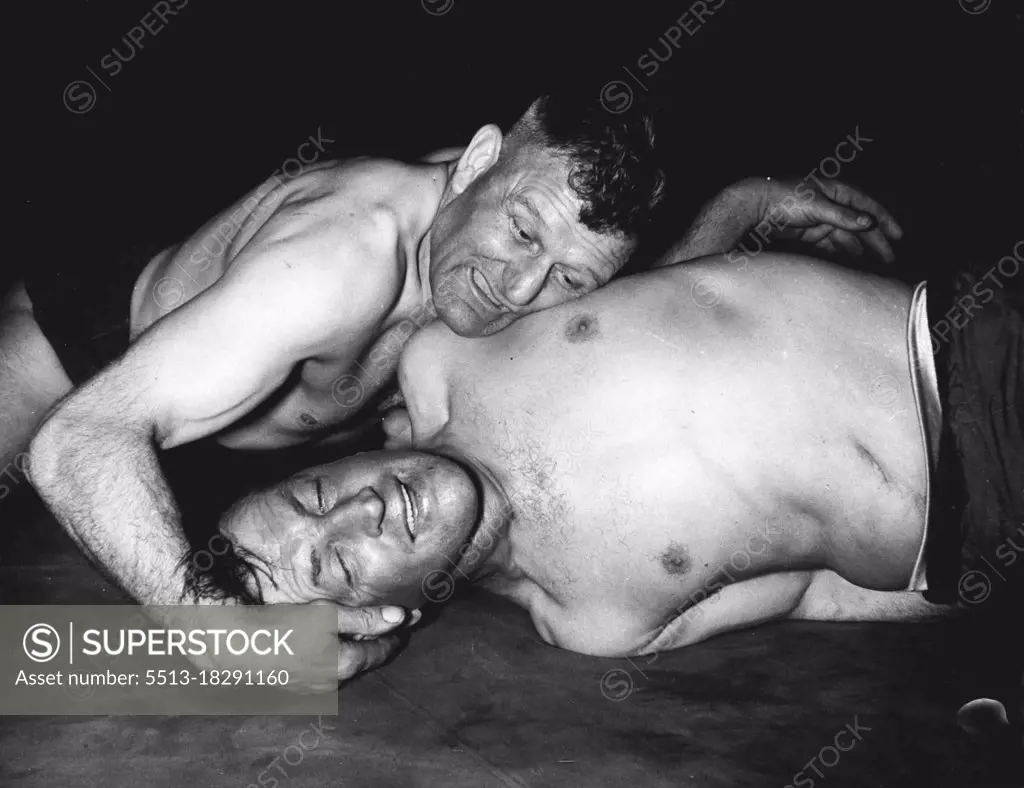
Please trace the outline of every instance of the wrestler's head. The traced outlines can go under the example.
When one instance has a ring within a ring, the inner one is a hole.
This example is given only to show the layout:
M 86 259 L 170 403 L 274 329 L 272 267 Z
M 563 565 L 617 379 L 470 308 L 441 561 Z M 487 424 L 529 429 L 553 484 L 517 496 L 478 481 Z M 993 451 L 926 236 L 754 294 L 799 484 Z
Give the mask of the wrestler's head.
M 193 574 L 199 573 L 197 592 L 232 591 L 264 603 L 301 603 L 325 599 L 352 606 L 385 604 L 419 607 L 429 595 L 429 577 L 439 571 L 453 572 L 483 515 L 483 487 L 468 468 L 443 456 L 414 452 L 374 452 L 357 455 L 300 472 L 278 485 L 246 495 L 222 516 L 219 531 L 225 542 L 211 549 L 203 567 L 194 560 Z
M 523 315 L 559 304 L 601 287 L 621 268 L 635 247 L 639 229 L 662 196 L 664 176 L 655 158 L 652 118 L 638 110 L 615 115 L 604 108 L 596 95 L 590 101 L 578 96 L 549 95 L 537 99 L 505 136 L 497 126 L 484 126 L 476 134 L 454 167 L 429 237 L 430 294 L 439 317 L 461 336 L 477 336 L 495 333 Z

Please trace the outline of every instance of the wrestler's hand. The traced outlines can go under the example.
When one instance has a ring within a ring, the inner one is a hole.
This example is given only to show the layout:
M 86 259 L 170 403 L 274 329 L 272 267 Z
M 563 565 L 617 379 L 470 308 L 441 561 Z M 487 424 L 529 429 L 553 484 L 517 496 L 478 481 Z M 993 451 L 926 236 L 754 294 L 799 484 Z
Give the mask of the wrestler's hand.
M 408 612 L 399 607 L 350 607 L 339 605 L 329 600 L 317 600 L 307 604 L 330 606 L 336 613 L 336 619 L 332 620 L 327 631 L 317 635 L 314 642 L 332 650 L 336 638 L 337 648 L 336 675 L 325 676 L 323 659 L 307 660 L 297 659 L 290 650 L 256 655 L 248 650 L 236 653 L 224 648 L 215 653 L 213 649 L 206 649 L 199 653 L 188 652 L 188 659 L 199 668 L 211 671 L 240 671 L 287 672 L 289 681 L 276 685 L 281 689 L 301 694 L 331 692 L 336 691 L 338 683 L 381 665 L 393 656 L 399 645 L 398 629 L 412 626 L 421 619 L 419 609 Z M 150 614 L 167 627 L 189 630 L 206 628 L 207 619 L 203 619 L 201 606 L 187 606 L 150 608 Z M 222 618 L 217 622 L 226 629 L 240 628 L 252 631 L 266 625 L 267 617 L 261 614 L 276 605 L 252 606 L 226 602 L 230 624 Z
M 360 673 L 382 665 L 393 655 L 399 644 L 399 639 L 395 632 L 401 626 L 411 627 L 419 621 L 421 614 L 418 609 L 407 613 L 399 607 L 367 607 L 355 608 L 338 605 L 328 601 L 320 601 L 312 604 L 332 604 L 337 608 L 339 643 L 337 680 L 342 683 Z
M 856 189 L 837 181 L 827 179 L 792 181 L 759 178 L 742 181 L 734 187 L 757 201 L 758 222 L 768 240 L 779 239 L 800 240 L 832 254 L 841 252 L 858 257 L 870 249 L 889 264 L 896 259 L 890 243 L 902 238 L 902 230 L 890 213 L 876 201 Z

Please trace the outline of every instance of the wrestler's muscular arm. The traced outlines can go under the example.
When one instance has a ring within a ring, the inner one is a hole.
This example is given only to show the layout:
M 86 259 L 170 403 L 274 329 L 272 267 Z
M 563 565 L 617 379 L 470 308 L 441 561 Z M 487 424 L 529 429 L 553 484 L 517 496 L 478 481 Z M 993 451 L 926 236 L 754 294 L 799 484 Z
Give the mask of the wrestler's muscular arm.
M 654 263 L 655 268 L 683 262 L 710 255 L 732 253 L 749 233 L 756 232 L 760 240 L 747 239 L 757 255 L 765 242 L 783 239 L 800 240 L 832 254 L 840 250 L 851 256 L 863 255 L 865 247 L 889 263 L 895 258 L 890 243 L 902 237 L 902 230 L 885 208 L 863 193 L 838 181 L 814 179 L 814 183 L 748 178 L 728 186 L 704 205 L 686 234 Z M 739 254 L 736 262 L 746 261 L 746 255 Z
M 723 254 L 732 250 L 737 242 L 758 220 L 759 205 L 745 191 L 732 187 L 728 187 L 703 205 L 688 230 L 669 250 L 662 254 L 653 267 L 657 268 L 716 254 Z
M 282 384 L 298 363 L 336 344 L 339 336 L 362 348 L 387 307 L 381 292 L 393 289 L 394 283 L 381 279 L 398 276 L 393 260 L 397 231 L 377 215 L 341 233 L 346 240 L 324 255 L 325 239 L 316 225 L 289 221 L 286 228 L 269 222 L 247 246 L 220 281 L 149 328 L 120 359 L 58 404 L 38 431 L 30 447 L 31 480 L 63 526 L 82 549 L 143 605 L 174 605 L 183 602 L 185 572 L 178 566 L 187 549 L 178 508 L 158 465 L 157 452 L 210 435 L 241 418 Z M 373 621 L 377 634 L 394 626 L 380 621 L 382 611 L 339 611 L 339 625 L 360 632 Z M 353 671 L 384 659 L 390 645 L 352 642 Z
M 722 591 L 690 608 L 674 619 L 638 650 L 641 655 L 678 648 L 696 643 L 722 633 L 781 619 L 828 621 L 918 622 L 952 615 L 956 609 L 927 602 L 921 593 L 910 591 L 880 591 L 865 589 L 850 583 L 830 570 L 773 573 L 728 585 Z

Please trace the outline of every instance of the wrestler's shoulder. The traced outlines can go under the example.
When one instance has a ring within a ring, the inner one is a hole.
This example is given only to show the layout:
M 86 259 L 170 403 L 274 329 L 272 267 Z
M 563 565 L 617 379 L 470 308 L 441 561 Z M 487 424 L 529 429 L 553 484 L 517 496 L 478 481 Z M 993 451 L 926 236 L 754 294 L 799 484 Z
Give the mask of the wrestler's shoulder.
M 356 157 L 329 162 L 309 173 L 314 176 L 317 195 L 322 198 L 339 197 L 360 199 L 364 201 L 385 205 L 403 198 L 410 184 L 419 181 L 424 168 L 422 164 L 413 164 L 392 159 L 375 157 Z
M 397 213 L 387 201 L 388 188 L 380 182 L 394 163 L 368 159 L 319 163 L 290 182 L 259 229 L 245 244 L 232 267 L 237 269 L 260 270 L 276 274 L 282 266 L 288 271 L 290 280 L 304 282 L 307 289 L 315 286 L 327 300 L 340 297 L 353 298 L 362 292 L 366 299 L 379 301 L 381 294 L 400 290 L 401 279 L 397 258 L 399 227 Z M 374 181 L 379 185 L 375 191 L 370 184 Z
M 307 217 L 307 224 L 316 226 L 320 231 L 365 232 L 393 251 L 393 238 L 397 234 L 400 217 L 409 210 L 410 200 L 415 199 L 422 186 L 422 167 L 388 159 L 361 157 L 328 163 L 311 173 L 308 181 L 295 189 L 281 205 L 278 212 L 282 219 Z

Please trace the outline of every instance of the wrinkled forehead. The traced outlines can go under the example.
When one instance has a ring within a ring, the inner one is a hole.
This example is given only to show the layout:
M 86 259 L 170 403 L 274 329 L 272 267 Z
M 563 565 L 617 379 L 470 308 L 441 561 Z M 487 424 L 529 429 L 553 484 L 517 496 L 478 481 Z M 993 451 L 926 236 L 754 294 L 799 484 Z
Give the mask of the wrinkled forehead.
M 503 196 L 508 205 L 520 209 L 546 232 L 548 243 L 556 246 L 551 251 L 557 254 L 564 262 L 591 267 L 602 281 L 608 281 L 625 263 L 635 245 L 634 240 L 623 235 L 597 232 L 585 226 L 580 219 L 583 203 L 570 184 L 571 174 L 567 158 L 552 153 L 545 149 L 530 147 L 517 155 L 509 162 L 507 176 L 503 185 Z
M 276 486 L 250 492 L 239 499 L 221 514 L 218 525 L 218 532 L 233 544 L 270 561 L 275 561 L 281 557 L 288 536 L 282 520 L 290 515 L 284 498 Z
M 272 541 L 280 538 L 284 518 L 290 515 L 286 490 L 287 482 L 249 491 L 233 503 L 220 517 L 219 529 L 221 533 L 241 539 L 245 542 L 257 541 Z

